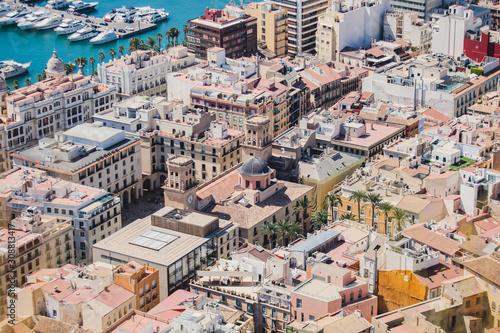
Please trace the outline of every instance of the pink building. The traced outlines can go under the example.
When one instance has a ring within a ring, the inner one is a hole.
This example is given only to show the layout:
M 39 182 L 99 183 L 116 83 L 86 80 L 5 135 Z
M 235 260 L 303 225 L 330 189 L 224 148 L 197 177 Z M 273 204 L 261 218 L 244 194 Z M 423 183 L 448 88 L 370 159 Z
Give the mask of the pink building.
M 355 310 L 361 311 L 363 317 L 370 321 L 372 317 L 377 314 L 377 297 L 368 294 L 368 285 L 366 281 L 354 275 L 351 270 L 321 263 L 311 266 L 307 266 L 307 280 L 296 287 L 291 294 L 291 313 L 295 320 L 301 321 L 314 320 L 327 314 L 336 312 L 342 309 L 351 312 Z

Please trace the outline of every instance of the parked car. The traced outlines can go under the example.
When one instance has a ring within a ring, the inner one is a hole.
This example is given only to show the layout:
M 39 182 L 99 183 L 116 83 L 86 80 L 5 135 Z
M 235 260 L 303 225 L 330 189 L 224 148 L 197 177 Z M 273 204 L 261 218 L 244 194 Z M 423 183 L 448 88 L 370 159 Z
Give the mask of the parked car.
M 134 31 L 134 28 L 130 26 L 126 26 L 125 29 L 127 31 Z
M 106 22 L 100 22 L 99 25 L 106 26 L 108 26 L 108 23 Z

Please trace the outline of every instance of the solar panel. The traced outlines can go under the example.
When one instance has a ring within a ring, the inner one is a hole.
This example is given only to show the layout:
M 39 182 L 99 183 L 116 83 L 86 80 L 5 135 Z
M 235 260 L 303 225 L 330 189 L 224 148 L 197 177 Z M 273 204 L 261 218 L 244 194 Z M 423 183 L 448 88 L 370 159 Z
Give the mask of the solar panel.
M 158 251 L 178 238 L 179 237 L 165 233 L 154 230 L 152 230 L 142 235 L 141 235 L 131 242 L 129 243 L 131 244 L 151 249 Z

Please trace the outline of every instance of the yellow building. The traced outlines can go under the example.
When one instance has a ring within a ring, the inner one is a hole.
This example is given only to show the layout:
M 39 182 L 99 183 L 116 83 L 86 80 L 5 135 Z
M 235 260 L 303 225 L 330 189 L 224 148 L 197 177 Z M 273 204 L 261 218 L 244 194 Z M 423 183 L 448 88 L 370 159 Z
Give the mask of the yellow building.
M 287 54 L 288 40 L 288 14 L 286 9 L 278 8 L 275 4 L 264 2 L 262 3 L 250 3 L 245 8 L 245 12 L 253 17 L 257 18 L 257 40 L 258 42 L 266 45 L 268 49 L 279 57 Z
M 159 273 L 158 269 L 142 265 L 136 262 L 132 261 L 129 263 L 117 266 L 114 270 L 114 283 L 132 292 L 136 295 L 137 309 L 144 312 L 147 312 L 159 303 L 159 294 L 160 292 L 158 287 L 159 281 Z

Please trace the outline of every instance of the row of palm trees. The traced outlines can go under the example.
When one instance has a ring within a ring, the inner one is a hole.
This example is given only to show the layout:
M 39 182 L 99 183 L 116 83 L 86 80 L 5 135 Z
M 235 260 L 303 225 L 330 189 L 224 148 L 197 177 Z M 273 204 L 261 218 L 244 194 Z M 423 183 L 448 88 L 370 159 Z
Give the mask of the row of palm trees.
M 160 51 L 162 47 L 161 43 L 163 39 L 163 34 L 160 32 L 158 32 L 155 37 L 148 37 L 146 41 L 140 39 L 136 37 L 131 38 L 129 42 L 129 53 L 137 50 L 143 50 L 147 49 L 151 50 Z M 172 26 L 165 34 L 167 41 L 167 46 L 176 46 L 178 43 L 178 38 L 181 32 L 176 28 Z M 184 29 L 185 37 L 187 31 L 187 27 L 185 24 Z
M 404 210 L 397 208 L 391 203 L 387 201 L 383 201 L 382 195 L 373 192 L 369 193 L 362 190 L 358 190 L 353 192 L 349 198 L 349 200 L 357 203 L 358 209 L 358 221 L 361 222 L 361 207 L 362 203 L 372 208 L 372 226 L 375 225 L 375 211 L 383 212 L 385 224 L 385 232 L 387 235 L 389 220 L 391 216 L 393 219 L 393 229 L 396 231 L 401 231 L 410 220 L 409 216 Z M 352 220 L 355 218 L 353 214 L 347 214 L 342 217 Z M 337 202 L 342 205 L 341 201 Z

